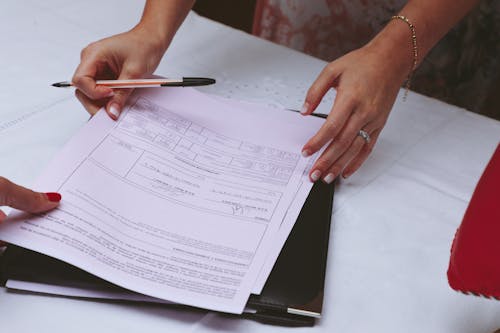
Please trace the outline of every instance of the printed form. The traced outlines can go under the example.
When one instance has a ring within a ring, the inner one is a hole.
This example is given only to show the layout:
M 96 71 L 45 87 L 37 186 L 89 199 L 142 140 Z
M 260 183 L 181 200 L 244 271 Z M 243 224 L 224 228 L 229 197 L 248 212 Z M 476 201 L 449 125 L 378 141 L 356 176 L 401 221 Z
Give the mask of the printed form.
M 112 121 L 102 110 L 67 144 L 39 179 L 34 188 L 44 191 L 58 190 L 63 197 L 60 207 L 53 211 L 35 216 L 16 211 L 0 227 L 0 238 L 5 241 L 58 258 L 122 287 L 149 296 L 202 308 L 233 313 L 241 313 L 251 292 L 260 289 L 271 269 L 268 258 L 276 258 L 283 244 L 278 247 L 276 241 L 284 243 L 282 225 L 287 220 L 295 221 L 312 185 L 307 178 L 308 168 L 314 157 L 305 158 L 300 155 L 301 146 L 322 126 L 322 120 L 289 112 L 253 113 L 187 88 L 146 89 L 135 94 L 117 122 Z

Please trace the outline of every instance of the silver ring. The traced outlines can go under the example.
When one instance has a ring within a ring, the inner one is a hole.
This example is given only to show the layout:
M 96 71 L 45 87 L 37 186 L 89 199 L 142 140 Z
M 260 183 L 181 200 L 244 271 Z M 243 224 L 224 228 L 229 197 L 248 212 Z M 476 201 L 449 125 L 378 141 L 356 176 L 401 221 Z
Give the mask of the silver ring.
M 363 130 L 359 130 L 358 135 L 359 136 L 364 139 L 366 143 L 369 143 L 370 141 L 370 136 L 367 132 Z

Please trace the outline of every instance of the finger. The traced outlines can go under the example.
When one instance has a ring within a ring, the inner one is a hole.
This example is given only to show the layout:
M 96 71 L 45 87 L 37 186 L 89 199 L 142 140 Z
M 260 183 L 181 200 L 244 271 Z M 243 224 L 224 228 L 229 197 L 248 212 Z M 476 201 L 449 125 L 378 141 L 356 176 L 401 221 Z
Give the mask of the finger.
M 325 176 L 324 175 L 323 181 L 328 184 L 332 183 L 335 178 L 340 175 L 342 171 L 349 162 L 362 150 L 363 146 L 367 144 L 365 140 L 358 135 L 354 140 L 352 144 L 337 160 L 333 162 L 331 166 L 324 172 Z
M 37 213 L 49 210 L 55 208 L 59 203 L 61 199 L 61 195 L 57 193 L 44 193 L 36 192 L 15 184 L 0 176 L 0 206 L 7 206 L 32 213 Z
M 374 131 L 371 135 L 370 142 L 363 146 L 359 153 L 352 159 L 344 169 L 342 176 L 343 178 L 347 178 L 351 176 L 355 172 L 358 170 L 368 157 L 372 151 L 378 139 L 380 133 L 382 129 L 379 129 Z
M 357 137 L 360 128 L 364 128 L 364 130 L 369 132 L 373 130 L 370 124 L 365 123 L 365 118 L 358 113 L 354 112 L 346 123 L 339 134 L 332 140 L 327 148 L 317 160 L 311 169 L 310 177 L 312 181 L 316 181 L 321 177 L 327 176 L 326 172 L 336 160 L 342 156 L 352 144 Z M 337 172 L 334 176 L 338 176 L 338 172 L 343 170 L 334 170 Z
M 107 114 L 114 120 L 117 121 L 125 105 L 128 98 L 133 91 L 135 89 L 119 89 L 115 94 L 109 101 L 107 104 L 106 109 Z
M 92 116 L 101 108 L 106 105 L 107 100 L 93 100 L 86 96 L 84 93 L 77 89 L 76 91 L 75 89 L 75 95 L 80 102 L 84 107 L 88 113 Z
M 104 68 L 107 64 L 101 59 L 99 59 L 99 53 L 90 46 L 82 50 L 81 61 L 74 74 L 72 81 L 73 85 L 80 90 L 87 96 L 92 99 L 100 99 L 112 96 L 114 93 L 112 89 L 104 86 L 100 86 L 96 84 L 96 79 L 99 74 L 100 70 Z
M 317 107 L 328 90 L 333 87 L 337 79 L 340 75 L 340 69 L 336 62 L 333 62 L 324 67 L 324 68 L 309 89 L 306 95 L 305 101 L 301 111 L 302 114 L 305 115 L 311 114 Z
M 130 96 L 134 89 L 114 89 L 114 95 L 108 102 L 106 108 L 107 113 L 113 120 L 117 120 L 123 109 L 129 96 Z M 133 79 L 138 79 L 142 77 L 144 73 L 140 70 L 130 67 L 124 66 L 124 68 L 120 74 L 118 80 Z
M 357 106 L 357 100 L 345 94 L 338 94 L 331 111 L 328 117 L 320 129 L 304 146 L 302 150 L 302 154 L 307 157 L 315 153 L 330 141 L 336 139 L 344 126 Z

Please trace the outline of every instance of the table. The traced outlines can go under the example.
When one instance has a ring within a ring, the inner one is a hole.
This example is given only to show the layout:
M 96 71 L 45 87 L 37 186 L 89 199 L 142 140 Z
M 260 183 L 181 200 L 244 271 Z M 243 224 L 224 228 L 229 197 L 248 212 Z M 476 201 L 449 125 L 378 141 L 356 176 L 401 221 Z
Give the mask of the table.
M 500 302 L 459 294 L 449 288 L 446 278 L 450 244 L 478 179 L 500 138 L 500 122 L 492 120 L 411 92 L 406 103 L 399 97 L 374 152 L 362 168 L 349 179 L 338 184 L 334 205 L 330 250 L 328 261 L 324 316 L 313 329 L 304 328 L 293 331 L 338 332 L 491 332 L 500 327 Z M 89 117 L 69 90 L 53 89 L 49 84 L 70 78 L 79 60 L 79 51 L 90 42 L 129 29 L 139 18 L 144 2 L 115 0 L 70 2 L 61 0 L 31 1 L 4 0 L 0 4 L 0 56 L 2 80 L 0 94 L 0 175 L 28 186 L 49 160 Z M 165 75 L 215 76 L 221 84 L 204 90 L 230 97 L 283 105 L 283 101 L 299 108 L 304 91 L 324 66 L 324 62 L 211 21 L 191 12 L 156 72 Z M 152 305 L 137 305 L 79 300 L 8 292 L 3 287 L 0 291 L 0 326 L 3 331 L 27 332 L 92 331 L 202 332 L 223 331 L 252 332 L 291 331 L 291 329 L 264 325 L 252 321 L 232 319 L 202 311 L 184 312 Z

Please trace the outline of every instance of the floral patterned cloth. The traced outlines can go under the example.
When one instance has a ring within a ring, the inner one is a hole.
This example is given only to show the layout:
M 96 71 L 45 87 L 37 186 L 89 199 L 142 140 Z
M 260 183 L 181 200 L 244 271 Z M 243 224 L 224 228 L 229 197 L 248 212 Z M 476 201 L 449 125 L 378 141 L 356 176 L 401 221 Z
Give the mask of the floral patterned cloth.
M 413 78 L 412 90 L 434 97 L 470 110 L 500 119 L 500 0 L 484 0 L 437 44 L 418 68 Z M 256 35 L 304 52 L 328 61 L 332 61 L 340 56 L 365 44 L 403 7 L 406 1 L 398 0 L 348 0 L 257 0 L 253 31 Z

